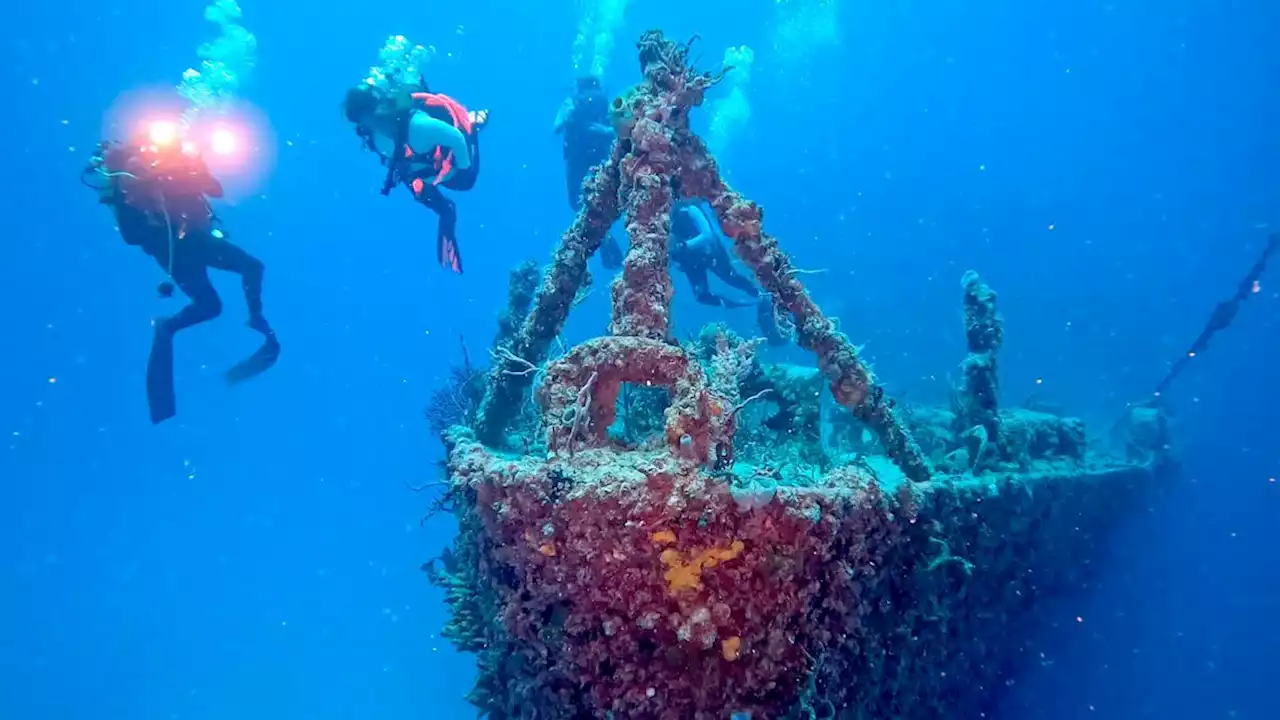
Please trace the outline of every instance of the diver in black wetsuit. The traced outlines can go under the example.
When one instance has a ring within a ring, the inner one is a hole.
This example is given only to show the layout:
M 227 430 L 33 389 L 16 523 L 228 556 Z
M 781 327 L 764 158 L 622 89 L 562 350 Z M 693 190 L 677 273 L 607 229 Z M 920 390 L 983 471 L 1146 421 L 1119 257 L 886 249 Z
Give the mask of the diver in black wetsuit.
M 756 307 L 758 325 L 770 345 L 780 345 L 788 342 L 784 332 L 779 329 L 771 295 L 761 294 L 754 283 L 736 268 L 721 240 L 718 226 L 699 202 L 682 201 L 672 210 L 671 223 L 670 256 L 673 264 L 686 275 L 694 291 L 697 301 L 702 304 L 730 308 Z M 711 291 L 708 282 L 708 272 L 712 273 L 722 281 L 752 298 L 748 301 L 727 298 Z
M 173 281 L 160 284 L 160 296 L 171 297 L 175 284 L 192 302 L 170 318 L 158 319 L 147 369 L 147 390 L 151 421 L 156 424 L 173 416 L 177 410 L 173 382 L 173 340 L 177 332 L 217 317 L 222 309 L 220 298 L 209 280 L 209 267 L 240 274 L 249 313 L 248 326 L 266 337 L 258 352 L 230 369 L 224 377 L 231 385 L 249 379 L 272 367 L 279 357 L 280 345 L 263 312 L 261 299 L 264 263 L 227 240 L 206 198 L 222 196 L 222 187 L 199 158 L 175 142 L 157 144 L 147 137 L 139 137 L 127 144 L 102 143 L 84 174 L 85 182 L 98 191 L 100 202 L 112 206 L 122 238 L 155 259 Z
M 575 95 L 565 101 L 556 119 L 554 131 L 563 135 L 563 154 L 565 165 L 567 195 L 572 209 L 576 212 L 581 208 L 584 182 L 593 168 L 608 159 L 616 135 L 609 121 L 609 102 L 597 78 L 588 76 L 578 79 Z M 613 234 L 607 234 L 602 244 L 600 256 L 605 267 L 612 270 L 620 268 L 622 263 L 622 249 Z

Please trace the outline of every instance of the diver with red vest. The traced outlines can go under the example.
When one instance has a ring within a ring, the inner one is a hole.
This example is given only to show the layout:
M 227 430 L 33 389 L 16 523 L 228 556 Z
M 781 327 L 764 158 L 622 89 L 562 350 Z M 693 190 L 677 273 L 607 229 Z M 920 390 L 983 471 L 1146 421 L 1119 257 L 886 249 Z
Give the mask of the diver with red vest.
M 182 141 L 176 123 L 158 123 L 124 143 L 102 142 L 84 172 L 81 181 L 98 192 L 99 201 L 112 207 L 122 240 L 154 258 L 171 279 L 158 286 L 161 297 L 171 297 L 176 285 L 192 302 L 171 317 L 156 320 L 146 379 L 151 422 L 159 423 L 175 415 L 176 405 L 173 377 L 173 342 L 177 332 L 220 316 L 222 303 L 208 275 L 209 267 L 240 275 L 249 315 L 248 326 L 266 338 L 256 353 L 229 370 L 224 378 L 233 385 L 255 376 L 275 365 L 281 346 L 263 313 L 262 292 L 264 263 L 229 241 L 207 198 L 222 198 L 222 185 L 214 178 L 194 146 Z
M 356 132 L 364 140 L 366 148 L 378 155 L 388 170 L 381 193 L 388 195 L 398 184 L 407 187 L 418 201 L 436 213 L 439 219 L 437 234 L 437 256 L 442 268 L 459 273 L 464 271 L 456 234 L 457 213 L 455 204 L 442 190 L 468 191 L 474 186 L 480 171 L 479 131 L 487 122 L 487 111 L 471 112 L 451 97 L 429 91 L 424 82 L 412 89 L 386 90 L 367 82 L 349 90 L 343 104 L 346 118 L 356 125 Z

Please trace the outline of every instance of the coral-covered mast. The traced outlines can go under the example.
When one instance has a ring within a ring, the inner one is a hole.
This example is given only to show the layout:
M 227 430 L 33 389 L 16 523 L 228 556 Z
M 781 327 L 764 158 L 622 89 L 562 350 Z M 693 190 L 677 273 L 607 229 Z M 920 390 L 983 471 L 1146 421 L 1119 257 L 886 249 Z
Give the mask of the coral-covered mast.
M 733 239 L 736 252 L 761 283 L 794 318 L 800 344 L 814 352 L 836 398 L 877 434 L 886 450 L 913 482 L 929 481 L 932 470 L 855 348 L 813 302 L 775 239 L 762 231 L 762 211 L 724 182 L 704 143 L 689 128 L 689 110 L 702 102 L 705 91 L 723 77 L 697 73 L 689 64 L 689 46 L 669 41 L 658 31 L 645 32 L 638 45 L 644 81 L 614 101 L 614 119 L 619 138 L 609 161 L 587 184 L 585 205 L 573 227 L 566 233 L 544 278 L 535 306 L 512 347 L 513 353 L 528 362 L 539 363 L 564 320 L 585 275 L 587 257 L 598 248 L 609 224 L 619 215 L 619 195 L 625 204 L 631 245 L 620 277 L 613 282 L 613 335 L 661 341 L 668 337 L 671 291 L 667 252 L 671 207 L 675 195 L 706 198 L 716 210 L 725 233 Z M 491 377 L 480 419 L 480 439 L 493 444 L 501 444 L 507 424 L 532 379 L 516 367 L 497 367 Z M 613 412 L 602 407 L 604 397 L 593 403 L 600 421 Z
M 869 367 L 860 359 L 854 346 L 822 312 L 799 280 L 789 258 L 780 248 L 775 238 L 762 231 L 763 212 L 759 206 L 743 197 L 723 180 L 716 163 L 700 138 L 690 134 L 682 139 L 677 165 L 682 195 L 705 198 L 715 210 L 726 235 L 733 239 L 736 254 L 753 272 L 761 284 L 793 317 L 799 344 L 817 355 L 819 366 L 827 377 L 836 400 L 849 409 L 877 435 L 886 451 L 912 481 L 923 482 L 932 478 L 932 471 L 915 441 L 900 420 Z M 665 64 L 676 63 L 684 67 L 688 49 L 657 37 L 657 42 L 665 43 L 665 49 L 657 51 Z M 641 53 L 644 58 L 646 40 L 641 40 Z
M 672 289 L 668 264 L 670 217 L 675 196 L 674 179 L 678 173 L 679 145 L 691 135 L 688 125 L 689 109 L 702 101 L 704 91 L 718 79 L 689 72 L 682 48 L 664 40 L 660 33 L 648 32 L 638 44 L 644 80 L 612 107 L 618 138 L 615 148 L 618 193 L 625 208 L 630 246 L 620 275 L 613 282 L 610 336 L 588 341 L 548 366 L 538 399 L 544 410 L 548 450 L 572 453 L 578 448 L 603 446 L 607 429 L 616 416 L 616 400 L 624 382 L 669 389 L 670 403 L 665 414 L 666 443 L 676 457 L 700 464 L 725 463 L 730 460 L 735 415 L 725 396 L 711 388 L 698 361 L 669 340 Z M 589 194 L 587 207 L 606 201 Z
M 759 206 L 740 195 L 721 178 L 717 165 L 700 139 L 693 138 L 682 152 L 681 167 L 682 192 L 708 200 L 716 211 L 726 235 L 733 239 L 737 255 L 754 273 L 760 283 L 793 318 L 799 344 L 817 355 L 819 366 L 827 377 L 835 399 L 869 427 L 878 437 L 886 452 L 912 481 L 923 482 L 931 479 L 932 471 L 909 431 L 901 422 L 870 368 L 861 360 L 849 338 L 838 330 L 807 293 L 788 257 L 779 247 L 776 239 L 762 231 L 762 211 Z
M 996 293 L 972 270 L 968 270 L 961 279 L 964 296 L 964 323 L 968 354 L 962 364 L 963 381 L 959 394 L 958 420 L 962 426 L 956 429 L 963 433 L 980 427 L 990 443 L 999 441 L 999 424 L 997 355 L 1003 342 L 1003 321 L 996 309 Z M 983 458 L 973 457 L 973 462 L 978 465 Z
M 672 292 L 668 256 L 670 217 L 674 196 L 670 181 L 676 160 L 674 148 L 675 132 L 660 120 L 648 116 L 659 108 L 644 108 L 629 127 L 619 128 L 621 138 L 630 138 L 621 144 L 628 150 L 622 161 L 621 173 L 622 183 L 621 191 L 626 200 L 627 232 L 631 243 L 621 273 L 614 281 L 612 288 L 612 314 L 610 333 L 616 335 L 642 337 L 662 341 L 668 337 Z
M 512 339 L 508 353 L 497 359 L 490 374 L 477 419 L 477 430 L 481 441 L 494 446 L 504 446 L 506 432 L 534 379 L 523 362 L 537 364 L 546 358 L 550 344 L 559 334 L 577 295 L 587 278 L 587 261 L 600 247 L 609 229 L 619 216 L 618 195 L 618 169 L 622 155 L 616 142 L 610 159 L 597 173 L 593 173 L 584 185 L 585 196 L 589 198 L 571 226 L 563 235 L 535 296 L 533 307 Z

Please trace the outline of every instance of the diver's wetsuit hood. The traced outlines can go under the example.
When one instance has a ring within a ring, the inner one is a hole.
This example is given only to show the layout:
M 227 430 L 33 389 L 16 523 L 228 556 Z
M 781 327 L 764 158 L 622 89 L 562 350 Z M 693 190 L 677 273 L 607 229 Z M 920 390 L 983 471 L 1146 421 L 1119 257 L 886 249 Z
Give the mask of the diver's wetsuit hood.
M 419 77 L 418 82 L 397 90 L 391 90 L 363 82 L 349 89 L 342 104 L 344 115 L 348 121 L 359 126 L 365 126 L 370 119 L 393 112 L 399 95 L 420 92 L 428 93 L 432 91 L 423 77 Z
M 569 118 L 570 124 L 588 125 L 593 123 L 608 124 L 608 98 L 605 96 L 599 79 L 593 76 L 585 76 L 577 79 L 575 94 L 573 101 L 573 110 Z
M 389 194 L 396 182 L 396 166 L 393 160 L 403 149 L 407 134 L 407 113 L 402 117 L 387 116 L 389 100 L 384 92 L 375 86 L 363 83 L 348 90 L 342 104 L 344 115 L 347 120 L 355 125 L 355 132 L 363 141 L 367 150 L 380 155 L 376 142 L 377 129 L 373 125 L 381 118 L 390 117 L 395 147 L 392 158 L 382 158 L 387 165 L 387 174 L 381 191 L 383 195 Z
M 346 119 L 354 124 L 361 125 L 369 118 L 375 115 L 380 104 L 373 87 L 368 85 L 361 85 L 349 89 L 343 102 L 343 109 Z

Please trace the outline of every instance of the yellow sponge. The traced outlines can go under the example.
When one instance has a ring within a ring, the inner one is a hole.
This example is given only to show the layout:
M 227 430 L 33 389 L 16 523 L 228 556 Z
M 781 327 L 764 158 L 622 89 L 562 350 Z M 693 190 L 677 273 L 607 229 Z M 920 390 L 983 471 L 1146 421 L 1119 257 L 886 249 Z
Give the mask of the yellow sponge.
M 709 548 L 692 555 L 687 563 L 679 550 L 669 549 L 662 552 L 660 559 L 668 568 L 664 576 L 672 594 L 687 591 L 700 589 L 702 572 L 706 569 L 716 567 L 719 563 L 737 558 L 744 548 L 744 542 L 735 539 L 727 548 Z

